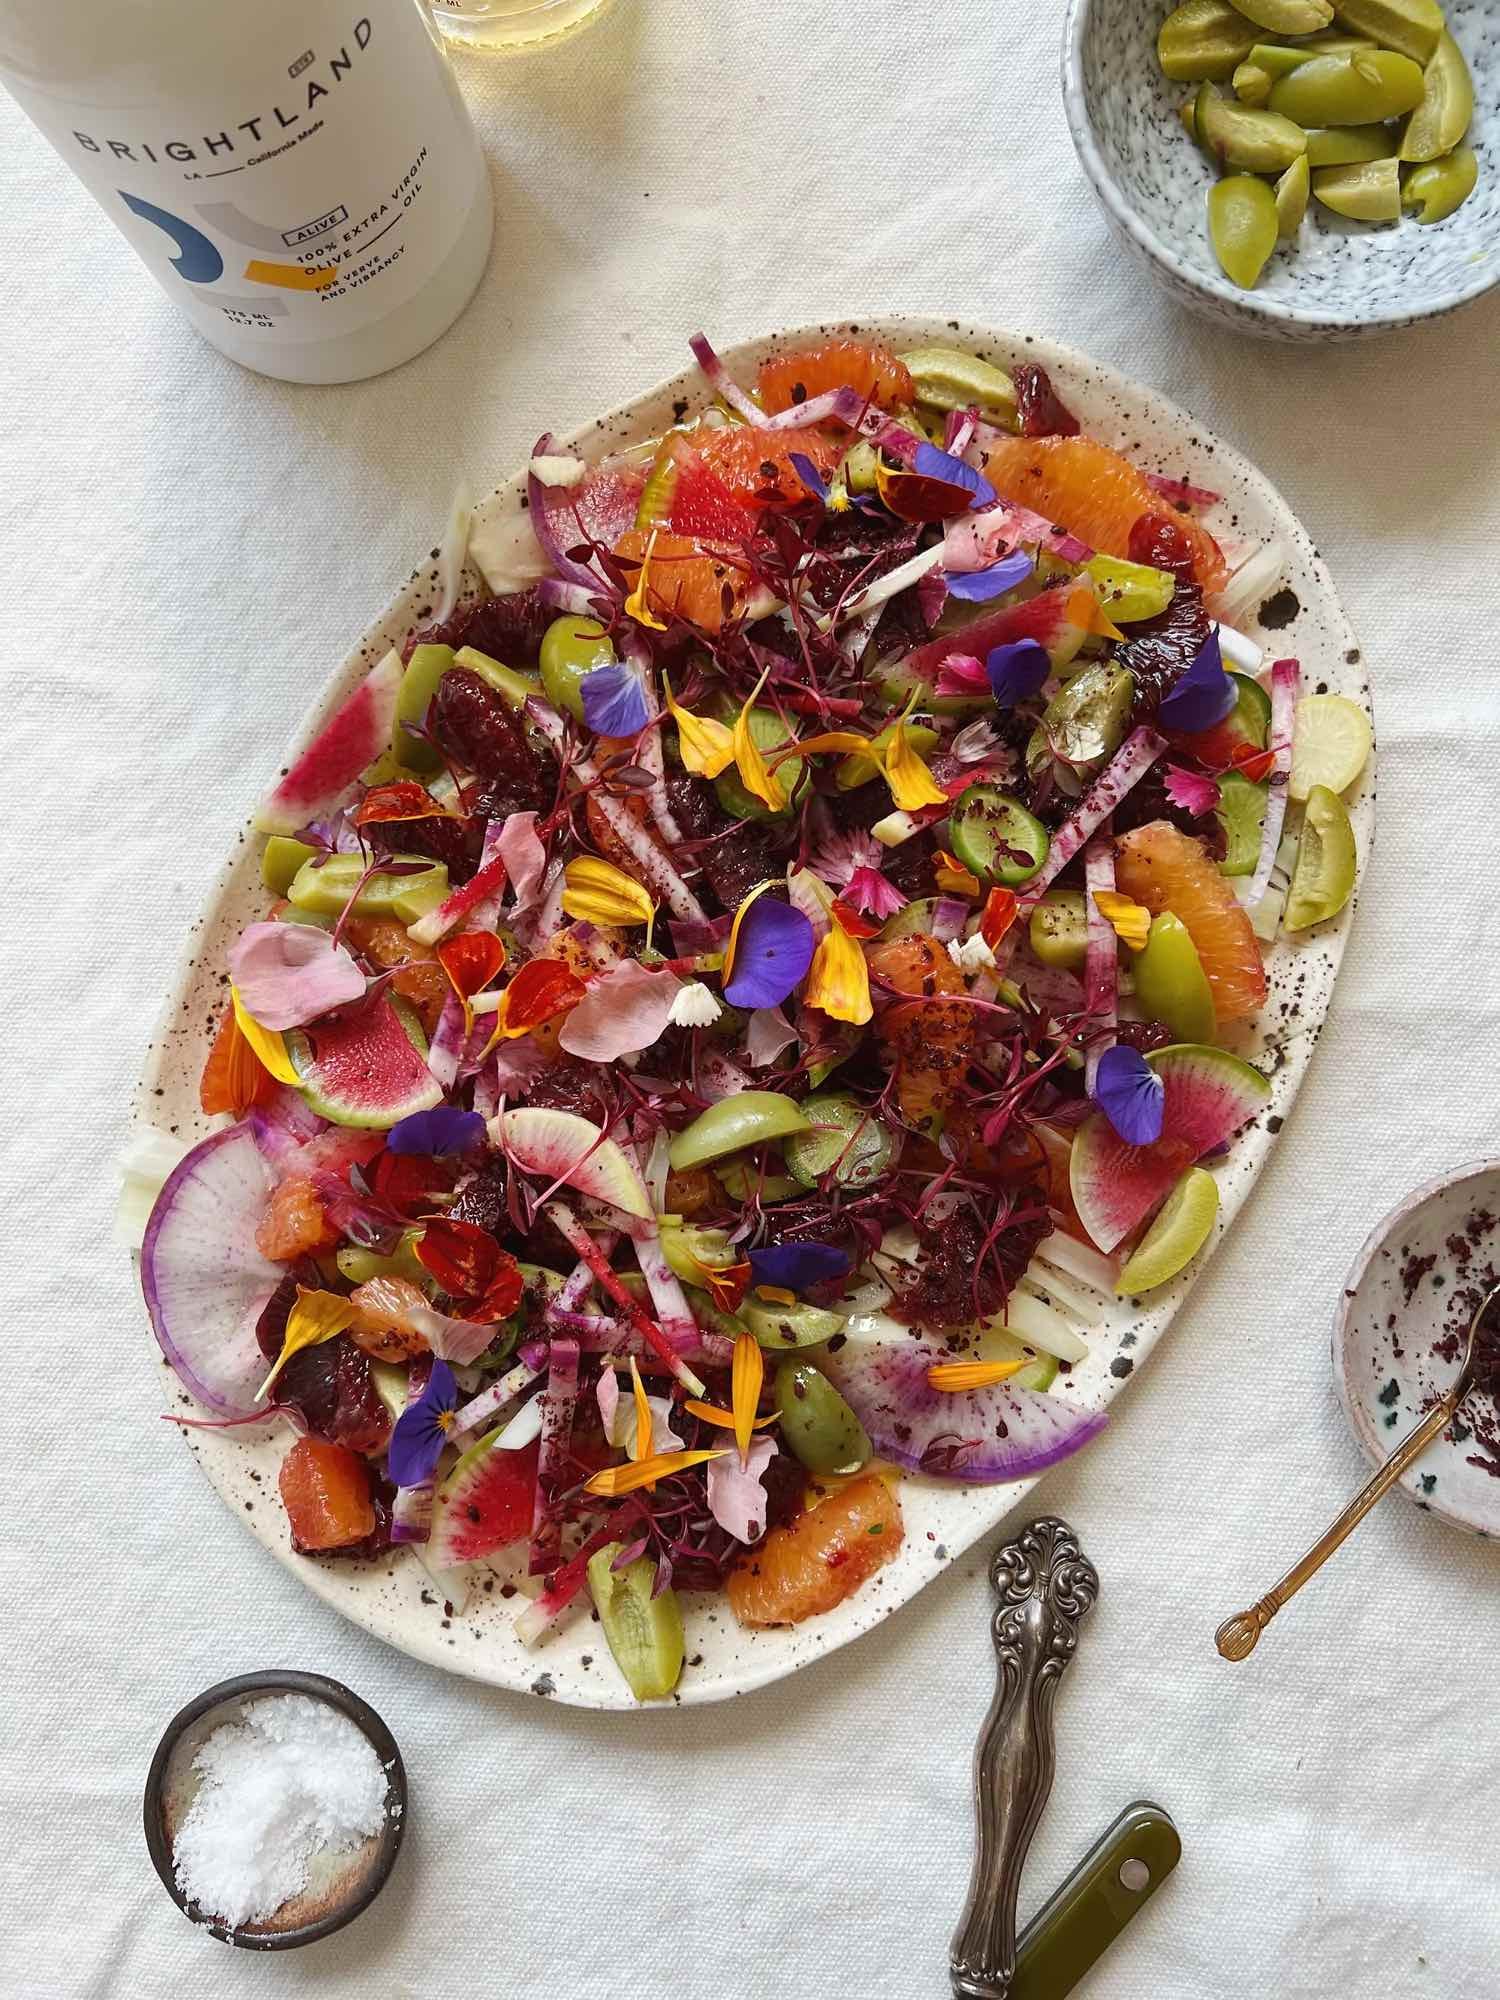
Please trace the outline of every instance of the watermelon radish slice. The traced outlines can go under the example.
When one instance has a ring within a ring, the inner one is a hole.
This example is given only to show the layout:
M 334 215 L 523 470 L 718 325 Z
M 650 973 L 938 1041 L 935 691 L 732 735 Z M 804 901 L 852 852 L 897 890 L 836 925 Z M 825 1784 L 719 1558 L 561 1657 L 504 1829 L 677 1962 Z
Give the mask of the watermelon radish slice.
M 945 660 L 957 652 L 985 659 L 992 647 L 1024 639 L 1033 639 L 1046 650 L 1054 669 L 1070 664 L 1093 627 L 1098 608 L 1092 592 L 1085 584 L 1060 585 L 1043 591 L 1026 602 L 996 611 L 916 649 L 902 665 L 902 678 L 931 683 Z
M 398 653 L 392 648 L 334 714 L 256 811 L 256 829 L 268 834 L 292 835 L 311 819 L 333 808 L 365 769 L 390 746 L 403 670 Z
M 426 1065 L 426 1040 L 414 1013 L 403 999 L 388 994 L 337 1022 L 324 1022 L 286 1035 L 288 1052 L 298 1072 L 305 1101 L 312 1110 L 337 1125 L 384 1131 L 412 1113 L 434 1108 L 443 1101 L 443 1089 Z
M 1017 1388 L 1009 1381 L 955 1394 L 934 1390 L 927 1381 L 927 1369 L 955 1357 L 945 1346 L 925 1340 L 881 1313 L 857 1314 L 847 1322 L 843 1343 L 819 1357 L 818 1365 L 840 1391 L 866 1429 L 876 1453 L 916 1473 L 981 1485 L 1033 1477 L 1071 1454 L 1105 1427 L 1106 1413 L 1080 1409 L 1056 1396 Z
M 167 1359 L 195 1400 L 227 1416 L 251 1414 L 266 1365 L 255 1337 L 255 1321 L 286 1271 L 259 1254 L 254 1233 L 268 1200 L 272 1178 L 247 1122 L 218 1131 L 192 1149 L 168 1177 L 152 1209 L 141 1249 L 141 1283 L 154 1331 Z
M 440 1570 L 483 1559 L 529 1536 L 532 1527 L 539 1447 L 537 1440 L 516 1450 L 499 1445 L 504 1425 L 487 1434 L 465 1453 L 435 1489 L 430 1533 L 424 1546 L 427 1563 Z
M 524 1172 L 545 1178 L 550 1183 L 562 1183 L 641 1220 L 652 1220 L 654 1211 L 639 1171 L 617 1143 L 603 1136 L 599 1127 L 578 1114 L 547 1108 L 519 1108 L 503 1112 L 489 1123 L 490 1136 Z
M 479 869 L 470 881 L 453 890 L 440 904 L 408 927 L 408 935 L 414 942 L 429 946 L 437 943 L 467 917 L 504 887 L 507 877 L 504 859 L 498 852 Z
M 1150 1145 L 1133 1146 L 1120 1139 L 1102 1111 L 1092 1114 L 1074 1134 L 1070 1164 L 1070 1186 L 1075 1207 L 1093 1242 L 1106 1253 L 1115 1250 L 1171 1192 L 1188 1168 L 1228 1140 L 1269 1101 L 1271 1085 L 1260 1071 L 1231 1053 L 1208 1045 L 1179 1044 L 1151 1053 L 1147 1059 L 1164 1084 L 1163 1135 Z

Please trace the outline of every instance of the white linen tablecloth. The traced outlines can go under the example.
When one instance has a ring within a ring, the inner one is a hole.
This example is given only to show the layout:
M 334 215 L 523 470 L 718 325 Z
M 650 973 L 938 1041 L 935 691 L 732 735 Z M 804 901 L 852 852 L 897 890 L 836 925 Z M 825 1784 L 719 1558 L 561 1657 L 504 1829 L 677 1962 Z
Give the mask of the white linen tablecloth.
M 126 1258 L 108 1242 L 116 1147 L 182 936 L 309 694 L 436 535 L 460 467 L 482 491 L 530 446 L 674 370 L 696 325 L 722 343 L 778 323 L 892 307 L 962 314 L 1070 340 L 1171 394 L 1260 462 L 1311 529 L 1341 587 L 1373 671 L 1383 762 L 1380 836 L 1330 1025 L 1285 1137 L 1239 1225 L 1104 1437 L 1036 1496 L 1075 1524 L 1104 1584 L 1058 1704 L 1059 1773 L 1024 1891 L 1033 1906 L 1131 1798 L 1153 1796 L 1177 1816 L 1185 1853 L 1175 1878 L 1086 1985 L 1101 2000 L 1490 2000 L 1500 1988 L 1493 1679 L 1500 1601 L 1496 1552 L 1391 1499 L 1241 1668 L 1215 1658 L 1214 1625 L 1265 1587 L 1365 1476 L 1330 1389 L 1328 1326 L 1343 1272 L 1368 1227 L 1414 1183 L 1496 1146 L 1500 936 L 1493 912 L 1500 712 L 1496 699 L 1496 305 L 1354 350 L 1255 345 L 1186 318 L 1122 258 L 1075 164 L 1060 111 L 1055 0 L 846 8 L 622 0 L 599 27 L 551 54 L 458 62 L 493 167 L 500 220 L 490 272 L 464 319 L 427 355 L 376 382 L 312 391 L 248 375 L 201 344 L 33 130 L 0 98 L 3 603 L 7 710 L 0 970 L 5 1007 L 3 1688 L 0 1740 L 0 1994 L 15 2000 L 283 1994 L 343 2000 L 486 1991 L 521 1999 L 939 1997 L 970 1858 L 969 1756 L 993 1680 L 983 1546 L 871 1636 L 780 1686 L 719 1708 L 602 1718 L 479 1689 L 409 1662 L 326 1611 L 231 1520 L 158 1415 L 158 1375 Z M 404 1746 L 413 1792 L 408 1848 L 381 1902 L 346 1934 L 278 1961 L 234 1953 L 187 1926 L 159 1888 L 141 1842 L 140 1789 L 157 1732 L 181 1701 L 220 1676 L 279 1663 L 329 1671 L 376 1703 Z

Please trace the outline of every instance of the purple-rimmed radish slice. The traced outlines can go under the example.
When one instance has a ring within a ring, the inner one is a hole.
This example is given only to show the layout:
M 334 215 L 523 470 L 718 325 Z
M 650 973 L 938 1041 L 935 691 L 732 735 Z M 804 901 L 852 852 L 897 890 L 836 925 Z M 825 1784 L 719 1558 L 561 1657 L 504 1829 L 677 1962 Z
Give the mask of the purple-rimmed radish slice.
M 153 1327 L 168 1362 L 197 1401 L 228 1416 L 250 1415 L 267 1365 L 255 1338 L 255 1321 L 286 1271 L 260 1254 L 254 1236 L 269 1196 L 272 1178 L 247 1123 L 239 1123 L 213 1134 L 190 1151 L 167 1179 L 151 1213 L 141 1249 L 141 1285 Z
M 928 1368 L 954 1359 L 954 1354 L 878 1313 L 851 1317 L 843 1340 L 818 1363 L 860 1419 L 877 1454 L 914 1472 L 967 1483 L 988 1484 L 1033 1477 L 1070 1455 L 1105 1427 L 1105 1412 L 1080 1409 L 1060 1397 L 1017 1388 L 1006 1381 L 953 1394 L 930 1386 Z
M 290 835 L 317 816 L 331 810 L 370 764 L 390 747 L 398 697 L 404 669 L 394 648 L 377 664 L 319 732 L 256 811 L 255 826 L 263 833 Z
M 638 1169 L 616 1142 L 606 1137 L 600 1127 L 577 1114 L 548 1108 L 519 1108 L 501 1113 L 490 1125 L 491 1138 L 523 1172 L 546 1179 L 553 1187 L 566 1185 L 644 1222 L 652 1219 L 650 1199 Z

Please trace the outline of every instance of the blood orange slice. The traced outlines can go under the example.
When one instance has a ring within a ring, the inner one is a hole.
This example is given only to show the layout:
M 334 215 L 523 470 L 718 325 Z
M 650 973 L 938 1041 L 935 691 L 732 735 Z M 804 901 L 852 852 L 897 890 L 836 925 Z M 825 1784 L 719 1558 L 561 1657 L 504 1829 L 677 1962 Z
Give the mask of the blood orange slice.
M 775 1529 L 728 1577 L 726 1588 L 738 1621 L 745 1626 L 790 1625 L 835 1608 L 899 1550 L 903 1537 L 900 1501 L 882 1479 L 872 1474 L 857 1479 L 785 1527 Z
M 768 414 L 778 414 L 823 393 L 845 387 L 885 408 L 910 404 L 914 398 L 912 379 L 906 366 L 885 344 L 847 338 L 836 338 L 768 358 L 759 368 L 758 385 L 762 403 Z
M 1220 1025 L 1248 1017 L 1264 1004 L 1268 988 L 1260 950 L 1249 916 L 1200 842 L 1165 821 L 1154 821 L 1121 835 L 1116 844 L 1116 879 L 1119 890 L 1157 915 L 1170 910 L 1188 931 L 1212 991 L 1216 1016 Z

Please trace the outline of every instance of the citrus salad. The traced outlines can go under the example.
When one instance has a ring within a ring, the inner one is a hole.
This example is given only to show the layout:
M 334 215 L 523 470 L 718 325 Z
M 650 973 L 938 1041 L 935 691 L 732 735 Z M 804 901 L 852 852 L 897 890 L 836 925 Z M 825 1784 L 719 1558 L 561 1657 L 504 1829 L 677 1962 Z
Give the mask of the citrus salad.
M 703 397 L 664 435 L 591 464 L 542 437 L 518 526 L 531 582 L 476 596 L 480 535 L 457 510 L 430 615 L 351 692 L 259 809 L 265 906 L 227 951 L 228 999 L 201 1074 L 201 1107 L 221 1123 L 166 1176 L 144 1229 L 143 1288 L 160 1343 L 207 1426 L 286 1425 L 279 1486 L 294 1549 L 325 1561 L 411 1545 L 440 1582 L 473 1563 L 501 1569 L 526 1643 L 591 1606 L 635 1696 L 668 1696 L 684 1670 L 683 1592 L 721 1592 L 744 1627 L 797 1624 L 865 1588 L 902 1547 L 902 1475 L 973 1485 L 1031 1476 L 1082 1446 L 1106 1420 L 1078 1389 L 1090 1307 L 1166 1283 L 1208 1239 L 1218 1203 L 1209 1160 L 1267 1103 L 1268 1079 L 1229 1047 L 1267 998 L 1263 944 L 1336 915 L 1352 889 L 1356 851 L 1343 800 L 1371 746 L 1362 709 L 1300 688 L 1296 661 L 1266 662 L 1232 622 L 1276 581 L 1280 551 L 1220 548 L 1196 514 L 1218 497 L 1177 477 L 1149 476 L 1083 431 L 1043 370 L 934 346 L 903 355 L 853 335 L 774 355 L 739 383 L 699 337 Z

